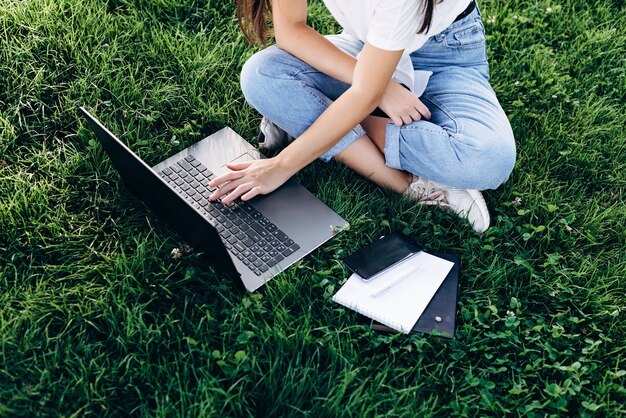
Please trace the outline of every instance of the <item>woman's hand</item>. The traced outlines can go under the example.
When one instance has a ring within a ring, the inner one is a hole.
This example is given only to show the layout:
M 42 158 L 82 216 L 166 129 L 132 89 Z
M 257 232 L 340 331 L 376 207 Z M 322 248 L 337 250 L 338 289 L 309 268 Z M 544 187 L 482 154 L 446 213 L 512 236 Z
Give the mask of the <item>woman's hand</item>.
M 400 126 L 404 124 L 409 124 L 422 118 L 429 119 L 431 115 L 428 109 L 419 99 L 416 95 L 396 82 L 392 80 L 389 84 L 384 93 L 379 106 L 391 119 L 395 125 Z
M 223 204 L 229 204 L 241 196 L 241 200 L 246 201 L 260 194 L 267 194 L 273 191 L 282 185 L 294 174 L 281 165 L 277 157 L 239 163 L 229 164 L 226 166 L 232 171 L 216 178 L 209 183 L 210 187 L 219 187 L 208 199 L 213 201 L 222 197 Z

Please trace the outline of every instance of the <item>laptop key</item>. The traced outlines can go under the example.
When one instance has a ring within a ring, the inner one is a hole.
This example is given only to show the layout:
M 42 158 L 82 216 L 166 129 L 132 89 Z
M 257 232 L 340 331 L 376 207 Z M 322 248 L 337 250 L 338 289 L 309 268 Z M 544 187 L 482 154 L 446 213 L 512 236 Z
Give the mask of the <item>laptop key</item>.
M 267 230 L 257 223 L 251 225 L 251 228 L 255 231 L 261 236 L 264 237 L 268 237 L 270 234 Z
M 289 238 L 282 230 L 278 229 L 272 233 L 274 237 L 278 239 L 279 241 L 284 242 Z M 286 246 L 290 246 L 292 244 L 285 244 Z
M 267 264 L 268 266 L 272 267 L 277 264 L 285 258 L 280 254 L 278 254 L 270 260 Z
M 252 229 L 250 229 L 244 232 L 255 242 L 257 242 L 261 240 L 261 236 L 256 233 L 257 232 Z
M 238 253 L 237 255 L 236 253 L 237 258 L 243 262 L 244 262 L 244 265 L 247 261 L 247 260 L 245 256 L 244 257 L 242 253 Z
M 270 239 L 268 239 L 268 243 L 273 247 L 277 247 L 281 245 L 280 241 L 274 238 Z
M 178 162 L 178 166 L 179 164 L 184 170 L 188 172 L 189 171 L 193 168 L 189 162 L 185 160 L 182 160 Z
M 279 262 L 285 259 L 282 254 L 279 254 L 275 257 L 274 258 Z

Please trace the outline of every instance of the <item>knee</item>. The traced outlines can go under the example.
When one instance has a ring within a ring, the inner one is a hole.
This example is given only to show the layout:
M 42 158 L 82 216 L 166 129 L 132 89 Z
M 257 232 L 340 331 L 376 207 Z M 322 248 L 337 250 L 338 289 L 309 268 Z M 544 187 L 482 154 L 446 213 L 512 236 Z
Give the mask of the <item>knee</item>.
M 514 167 L 516 159 L 516 149 L 512 132 L 501 134 L 494 133 L 490 138 L 481 140 L 482 145 L 474 150 L 474 157 L 470 159 L 470 164 L 465 166 L 466 180 L 472 185 L 467 188 L 473 188 L 481 190 L 490 189 L 495 189 L 506 181 L 509 177 Z
M 274 45 L 256 53 L 246 61 L 242 68 L 240 76 L 240 85 L 245 98 L 253 107 L 257 107 L 260 98 L 266 97 L 276 91 L 277 86 L 275 84 L 285 79 L 289 73 L 288 64 L 285 55 L 290 55 Z
M 240 86 L 246 100 L 251 104 L 255 101 L 253 97 L 257 96 L 264 85 L 260 70 L 265 66 L 270 64 L 270 58 L 266 52 L 268 50 L 263 50 L 256 53 L 246 61 L 242 68 L 240 75 Z

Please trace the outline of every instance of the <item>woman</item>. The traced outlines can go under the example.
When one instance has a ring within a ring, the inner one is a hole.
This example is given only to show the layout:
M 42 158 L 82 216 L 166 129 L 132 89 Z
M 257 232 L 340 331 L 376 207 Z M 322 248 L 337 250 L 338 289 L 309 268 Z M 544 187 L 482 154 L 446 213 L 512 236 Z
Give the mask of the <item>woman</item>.
M 316 159 L 340 161 L 380 185 L 401 193 L 421 204 L 437 204 L 467 218 L 476 231 L 486 231 L 490 221 L 486 204 L 479 190 L 496 188 L 508 178 L 515 161 L 515 146 L 511 127 L 488 81 L 484 28 L 474 0 L 324 0 L 327 7 L 344 29 L 343 34 L 324 37 L 307 25 L 307 0 L 238 0 L 238 20 L 249 40 L 265 42 L 268 34 L 266 17 L 271 16 L 276 44 L 257 53 L 243 66 L 241 84 L 246 100 L 266 118 L 296 139 L 273 158 L 228 165 L 232 171 L 215 179 L 211 184 L 220 188 L 210 197 L 227 203 L 239 198 L 245 200 L 273 191 L 298 171 Z

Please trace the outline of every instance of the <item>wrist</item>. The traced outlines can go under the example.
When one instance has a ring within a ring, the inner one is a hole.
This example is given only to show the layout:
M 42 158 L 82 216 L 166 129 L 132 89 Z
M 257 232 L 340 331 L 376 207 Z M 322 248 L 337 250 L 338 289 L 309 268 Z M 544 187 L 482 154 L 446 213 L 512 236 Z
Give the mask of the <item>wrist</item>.
M 291 177 L 297 173 L 303 166 L 300 165 L 296 158 L 292 156 L 287 147 L 277 155 L 273 157 L 275 165 L 278 170 L 287 174 Z

